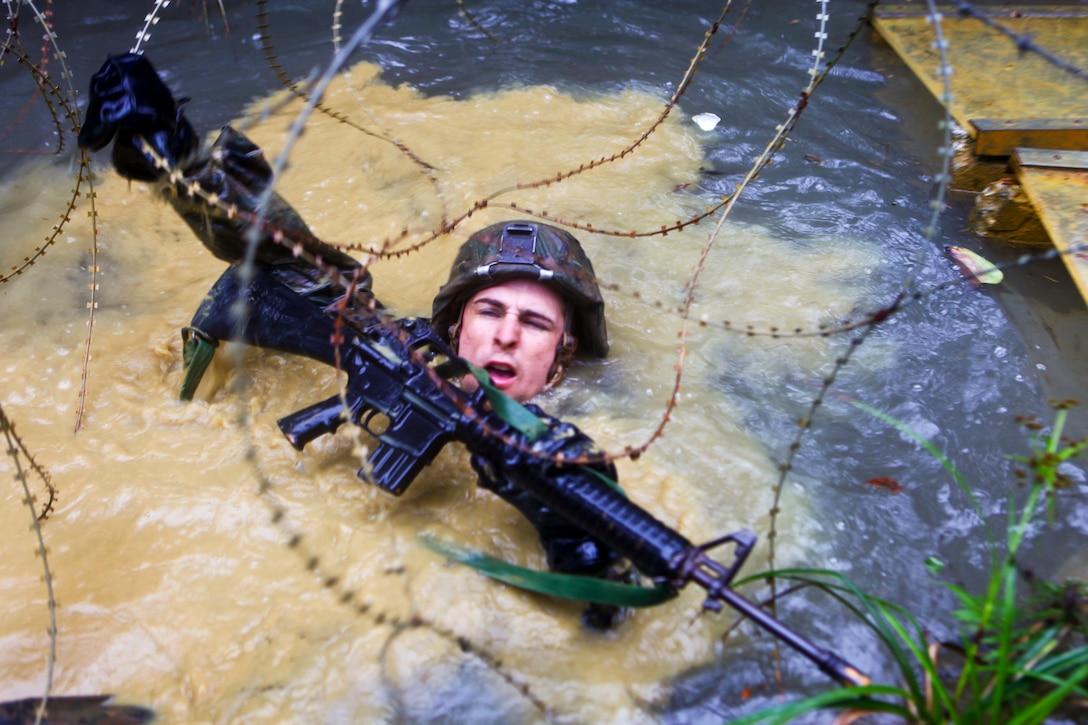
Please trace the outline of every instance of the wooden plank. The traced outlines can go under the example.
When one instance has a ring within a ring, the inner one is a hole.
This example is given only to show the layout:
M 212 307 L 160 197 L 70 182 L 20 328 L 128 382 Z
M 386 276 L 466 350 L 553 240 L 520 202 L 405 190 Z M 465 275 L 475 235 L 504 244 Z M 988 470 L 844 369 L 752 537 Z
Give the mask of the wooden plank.
M 1014 162 L 1017 167 L 1035 166 L 1040 167 L 1051 167 L 1088 170 L 1088 152 L 1072 151 L 1061 149 L 1016 149 Z
M 1088 99 L 1083 78 L 1062 69 L 1035 53 L 1021 51 L 1013 40 L 977 19 L 958 16 L 954 7 L 940 8 L 948 64 L 954 69 L 948 80 L 951 91 L 950 111 L 955 121 L 977 140 L 988 119 L 1028 124 L 1030 119 L 1067 119 L 1078 127 L 1088 116 Z M 1088 169 L 1081 167 L 1083 148 L 1068 150 L 1016 148 L 1011 156 L 1019 181 L 1069 271 L 1083 298 L 1088 301 Z M 1076 68 L 1088 68 L 1088 11 L 1084 5 L 1011 10 L 1007 5 L 989 17 Z M 945 80 L 938 72 L 941 58 L 936 46 L 936 33 L 923 3 L 906 6 L 878 6 L 873 17 L 874 27 L 937 99 L 946 95 Z
M 1085 91 L 1084 80 L 1051 64 L 1037 54 L 1020 51 L 1014 41 L 978 20 L 958 16 L 954 8 L 942 7 L 941 29 L 947 43 L 948 61 L 955 70 L 949 78 L 952 92 L 951 112 L 957 123 L 974 135 L 971 119 L 1088 119 L 1088 95 Z M 940 55 L 934 47 L 936 36 L 923 5 L 878 7 L 873 19 L 874 27 L 934 95 L 938 99 L 945 94 L 944 81 L 938 74 Z M 1014 18 L 1009 11 L 993 15 L 998 22 L 1017 34 L 1029 36 L 1033 42 L 1074 66 L 1088 69 L 1088 9 L 1075 7 L 1023 8 Z
M 981 119 L 977 118 L 970 121 L 973 128 L 976 145 L 975 153 L 982 156 L 1009 156 L 1017 148 L 1059 149 L 1074 151 L 1088 151 L 1088 119 Z
M 1062 258 L 1083 298 L 1088 299 L 1088 153 L 1051 150 L 1017 149 L 1012 156 L 1013 165 L 1023 189 L 1035 208 L 1055 247 L 1063 253 Z M 1071 165 L 1054 165 L 1063 162 Z

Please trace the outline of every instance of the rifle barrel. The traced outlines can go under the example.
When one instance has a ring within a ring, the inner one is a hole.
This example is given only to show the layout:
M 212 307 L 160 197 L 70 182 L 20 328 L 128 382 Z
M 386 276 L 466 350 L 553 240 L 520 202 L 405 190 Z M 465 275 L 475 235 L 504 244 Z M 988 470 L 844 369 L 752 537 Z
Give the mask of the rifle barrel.
M 811 661 L 823 672 L 843 684 L 849 686 L 865 686 L 871 684 L 871 678 L 836 653 L 816 645 L 736 592 L 726 587 L 720 587 L 717 579 L 699 576 L 700 572 L 695 572 L 692 579 L 708 590 L 711 596 L 722 601 L 742 614 Z

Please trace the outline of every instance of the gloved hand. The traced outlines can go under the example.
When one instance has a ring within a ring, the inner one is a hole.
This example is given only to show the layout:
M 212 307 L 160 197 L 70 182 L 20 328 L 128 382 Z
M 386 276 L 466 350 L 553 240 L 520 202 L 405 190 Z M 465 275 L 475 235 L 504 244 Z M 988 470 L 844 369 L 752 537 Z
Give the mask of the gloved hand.
M 149 61 L 142 55 L 129 53 L 110 57 L 92 78 L 85 121 L 78 138 L 78 145 L 91 151 L 101 150 L 116 138 L 112 153 L 112 160 L 119 173 L 126 178 L 150 182 L 161 178 L 167 171 L 157 163 L 156 156 L 166 161 L 170 167 L 180 166 L 198 149 L 199 141 L 192 127 L 182 114 L 180 107 Z M 145 152 L 141 138 L 152 148 L 153 154 Z
M 558 572 L 599 576 L 617 559 L 617 555 L 595 537 L 549 506 L 534 493 L 532 483 L 561 480 L 570 475 L 581 476 L 585 474 L 573 467 L 559 468 L 546 458 L 541 460 L 512 447 L 506 447 L 500 456 L 473 454 L 471 462 L 479 477 L 479 484 L 495 493 L 518 509 L 536 527 L 551 570 Z M 574 426 L 547 415 L 535 405 L 526 405 L 528 409 L 548 424 L 547 430 L 531 444 L 522 435 L 505 426 L 503 432 L 510 438 L 546 457 L 553 457 L 559 454 L 571 459 L 600 452 L 595 443 Z M 606 477 L 616 481 L 615 466 L 598 464 L 595 468 Z M 499 422 L 493 415 L 491 424 Z

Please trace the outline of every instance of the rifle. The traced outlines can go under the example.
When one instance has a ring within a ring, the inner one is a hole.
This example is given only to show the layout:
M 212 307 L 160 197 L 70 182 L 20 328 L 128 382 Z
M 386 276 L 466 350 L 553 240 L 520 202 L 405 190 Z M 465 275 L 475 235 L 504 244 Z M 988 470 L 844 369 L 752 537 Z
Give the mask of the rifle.
M 485 405 L 483 388 L 472 395 L 440 381 L 468 369 L 423 320 L 410 318 L 393 323 L 372 312 L 340 314 L 344 325 L 338 329 L 328 307 L 320 306 L 278 280 L 276 268 L 260 268 L 244 289 L 233 266 L 217 282 L 193 318 L 191 332 L 216 339 L 236 339 L 252 345 L 298 354 L 331 365 L 337 364 L 335 339 L 339 339 L 339 366 L 349 377 L 342 397 L 338 394 L 277 421 L 288 440 L 299 450 L 316 437 L 336 430 L 348 416 L 379 441 L 359 476 L 398 496 L 451 439 L 460 440 L 473 454 L 487 459 L 498 473 L 577 526 L 628 559 L 638 570 L 679 590 L 692 581 L 708 592 L 704 607 L 719 612 L 724 602 L 815 663 L 824 672 L 844 685 L 868 685 L 870 678 L 837 654 L 817 646 L 728 587 L 755 545 L 756 537 L 747 530 L 698 546 L 648 513 L 587 468 L 558 462 L 586 438 L 573 424 L 554 422 L 541 436 L 531 439 Z M 727 567 L 710 557 L 707 552 L 725 544 L 734 544 L 733 563 Z M 244 294 L 248 314 L 242 325 L 235 325 L 236 300 Z

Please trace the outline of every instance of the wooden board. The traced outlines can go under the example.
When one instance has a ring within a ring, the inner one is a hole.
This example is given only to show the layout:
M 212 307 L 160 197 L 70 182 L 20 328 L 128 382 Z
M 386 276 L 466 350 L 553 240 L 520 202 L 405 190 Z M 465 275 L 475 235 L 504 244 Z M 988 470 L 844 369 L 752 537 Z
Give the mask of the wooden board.
M 1015 41 L 977 19 L 960 17 L 952 7 L 943 6 L 940 26 L 947 45 L 948 60 L 954 69 L 949 79 L 952 93 L 951 111 L 957 123 L 974 136 L 977 132 L 971 120 L 982 119 L 1018 121 L 1022 119 L 1056 119 L 1071 123 L 1088 118 L 1088 80 L 1052 64 L 1036 53 L 1019 51 Z M 1083 70 L 1088 68 L 1088 7 L 1080 3 L 1075 6 L 1033 7 L 993 14 L 990 19 L 1018 35 L 1024 36 L 1062 61 Z M 873 20 L 874 27 L 934 95 L 939 99 L 945 94 L 944 81 L 938 73 L 940 57 L 935 45 L 936 36 L 923 3 L 909 5 L 877 6 Z
M 1083 298 L 1088 300 L 1088 249 L 1083 248 L 1088 244 L 1088 152 L 1073 152 L 1060 150 L 1017 149 L 1012 160 L 1022 187 L 1036 209 L 1055 247 L 1064 253 L 1062 257 Z

